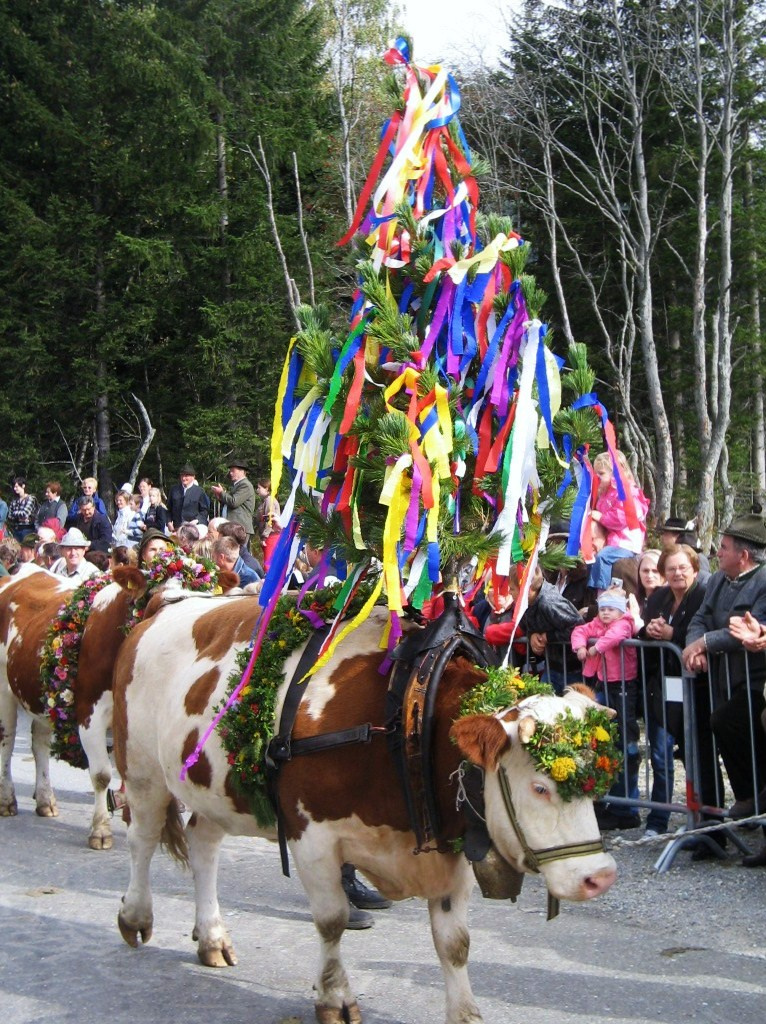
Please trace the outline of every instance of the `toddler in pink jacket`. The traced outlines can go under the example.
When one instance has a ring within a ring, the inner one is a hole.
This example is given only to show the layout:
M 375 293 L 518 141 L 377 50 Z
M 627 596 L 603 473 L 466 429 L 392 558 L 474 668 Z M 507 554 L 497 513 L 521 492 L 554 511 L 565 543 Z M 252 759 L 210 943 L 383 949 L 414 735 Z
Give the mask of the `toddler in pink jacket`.
M 595 677 L 601 682 L 619 682 L 623 678 L 622 668 L 624 656 L 625 680 L 637 679 L 637 653 L 635 648 L 625 648 L 623 655 L 620 650 L 621 641 L 633 638 L 635 630 L 634 620 L 627 611 L 627 599 L 624 591 L 616 588 L 609 588 L 597 599 L 598 613 L 595 619 L 577 626 L 573 629 L 570 642 L 573 650 L 583 665 L 583 676 Z
M 621 589 L 610 588 L 598 597 L 598 616 L 591 621 L 575 627 L 571 636 L 571 646 L 583 666 L 583 675 L 598 678 L 596 691 L 599 702 L 615 709 L 619 743 L 624 759 L 624 765 L 604 803 L 596 805 L 596 816 L 602 830 L 635 828 L 641 824 L 637 808 L 626 801 L 638 799 L 639 729 L 637 715 L 638 686 L 637 679 L 637 653 L 634 647 L 621 647 L 622 642 L 634 636 L 634 620 L 627 611 L 627 596 Z M 621 798 L 627 802 L 615 803 L 611 797 Z

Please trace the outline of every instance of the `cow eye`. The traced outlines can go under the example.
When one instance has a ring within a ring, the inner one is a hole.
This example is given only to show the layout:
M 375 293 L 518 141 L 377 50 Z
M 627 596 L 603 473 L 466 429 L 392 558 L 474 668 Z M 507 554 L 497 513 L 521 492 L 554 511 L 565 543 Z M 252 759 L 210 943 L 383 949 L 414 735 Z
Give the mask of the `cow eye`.
M 536 795 L 543 797 L 549 798 L 550 794 L 548 787 L 544 784 L 540 782 L 534 782 L 533 785 L 533 790 Z

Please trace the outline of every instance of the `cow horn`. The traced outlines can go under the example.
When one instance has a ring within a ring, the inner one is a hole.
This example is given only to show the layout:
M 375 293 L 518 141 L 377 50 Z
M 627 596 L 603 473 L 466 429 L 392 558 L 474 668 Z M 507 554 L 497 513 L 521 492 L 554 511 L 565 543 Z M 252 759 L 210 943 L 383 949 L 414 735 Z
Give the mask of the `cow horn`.
M 518 726 L 518 733 L 519 739 L 522 744 L 527 744 L 531 739 L 537 726 L 537 720 L 532 716 L 527 715 L 519 719 Z

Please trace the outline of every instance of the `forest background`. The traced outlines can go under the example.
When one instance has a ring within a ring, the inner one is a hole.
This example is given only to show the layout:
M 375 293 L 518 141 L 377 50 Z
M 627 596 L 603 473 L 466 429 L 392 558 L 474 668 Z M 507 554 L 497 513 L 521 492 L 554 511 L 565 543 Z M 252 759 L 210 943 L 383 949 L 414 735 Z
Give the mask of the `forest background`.
M 0 438 L 0 494 L 13 474 L 26 475 L 34 493 L 53 477 L 74 493 L 78 476 L 96 475 L 102 495 L 144 473 L 166 486 L 190 458 L 202 483 L 223 476 L 231 451 L 247 456 L 257 472 L 266 472 L 274 397 L 298 302 L 329 304 L 342 340 L 354 279 L 355 251 L 335 247 L 349 222 L 391 100 L 380 56 L 404 23 L 394 3 L 378 0 L 0 0 Z M 561 355 L 573 340 L 586 342 L 603 400 L 660 521 L 672 513 L 697 517 L 704 544 L 735 514 L 766 498 L 763 395 L 764 353 L 760 306 L 766 243 L 764 61 L 765 0 L 528 0 L 497 25 L 505 56 L 497 65 L 468 54 L 454 72 L 464 94 L 461 118 L 479 170 L 483 210 L 512 215 L 517 230 L 534 244 L 531 270 L 550 297 L 544 312 Z

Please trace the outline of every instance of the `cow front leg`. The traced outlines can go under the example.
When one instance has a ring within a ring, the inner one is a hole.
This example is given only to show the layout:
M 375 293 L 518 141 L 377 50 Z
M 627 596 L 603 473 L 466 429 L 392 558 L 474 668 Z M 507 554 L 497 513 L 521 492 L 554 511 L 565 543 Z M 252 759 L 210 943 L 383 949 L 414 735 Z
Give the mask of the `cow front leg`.
M 88 844 L 91 849 L 98 850 L 111 849 L 113 842 L 111 819 L 107 805 L 107 793 L 112 779 L 112 767 L 107 748 L 107 731 L 111 724 L 113 704 L 111 691 L 102 697 L 91 715 L 88 725 L 79 727 L 79 736 L 88 761 L 88 768 L 94 792 L 94 807 Z
M 320 969 L 315 988 L 317 995 L 315 1013 L 319 1024 L 361 1024 L 362 1016 L 341 960 L 340 941 L 348 922 L 350 906 L 341 883 L 341 858 L 331 845 L 325 845 L 310 827 L 300 841 L 290 844 L 298 873 L 308 897 L 312 916 L 320 938 Z
M 187 825 L 186 834 L 189 850 L 189 858 L 194 877 L 196 913 L 193 937 L 198 942 L 198 958 L 203 965 L 217 968 L 236 965 L 238 961 L 235 951 L 222 919 L 217 894 L 217 881 L 220 845 L 224 834 L 223 830 L 207 818 L 194 814 Z
M 36 777 L 34 795 L 37 815 L 45 817 L 56 817 L 59 813 L 55 796 L 50 780 L 50 759 L 51 727 L 49 720 L 34 717 L 32 721 L 32 749 L 35 763 Z
M 17 721 L 17 705 L 6 684 L 0 682 L 0 816 L 15 816 L 19 812 L 12 777 L 12 757 L 15 741 Z
M 446 1024 L 481 1024 L 483 1019 L 474 1000 L 467 972 L 470 939 L 467 921 L 467 909 L 472 883 L 470 875 L 466 872 L 460 872 L 452 892 L 448 897 L 429 900 L 428 904 L 434 943 L 444 973 L 446 998 Z

